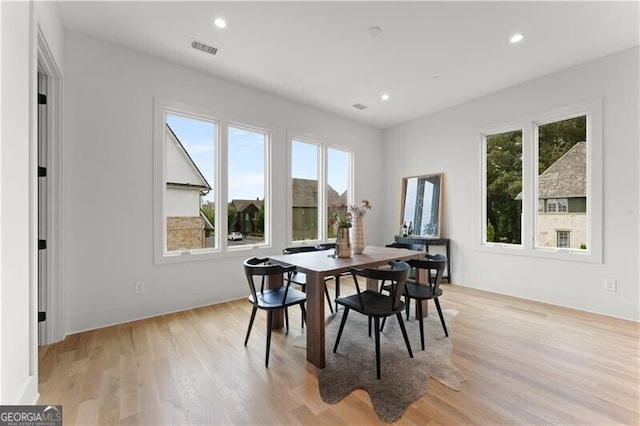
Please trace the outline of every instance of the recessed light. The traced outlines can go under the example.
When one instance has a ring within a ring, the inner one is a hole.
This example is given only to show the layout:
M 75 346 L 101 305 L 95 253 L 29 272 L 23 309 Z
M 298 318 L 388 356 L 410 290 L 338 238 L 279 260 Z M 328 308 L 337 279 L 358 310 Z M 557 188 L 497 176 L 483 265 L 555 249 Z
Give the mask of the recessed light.
M 381 99 L 384 101 L 388 100 L 390 98 L 389 94 L 385 93 L 381 95 Z
M 216 18 L 214 21 L 214 25 L 219 28 L 225 28 L 227 24 L 226 25 L 226 21 L 222 18 Z
M 518 43 L 523 40 L 524 37 L 523 34 L 519 33 L 514 33 L 510 38 L 510 43 L 514 44 L 517 43 Z

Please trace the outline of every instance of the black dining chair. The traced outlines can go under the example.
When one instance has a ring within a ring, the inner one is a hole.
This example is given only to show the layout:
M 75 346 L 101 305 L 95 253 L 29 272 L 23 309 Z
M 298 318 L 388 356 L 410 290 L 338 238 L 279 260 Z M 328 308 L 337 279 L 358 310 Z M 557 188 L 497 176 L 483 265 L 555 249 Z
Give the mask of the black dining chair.
M 319 251 L 323 249 L 318 246 L 296 246 L 283 249 L 283 254 L 287 255 L 288 254 L 307 252 Z M 291 282 L 300 286 L 303 292 L 306 292 L 306 273 L 296 271 L 291 278 Z M 325 277 L 324 289 L 328 305 L 332 314 L 335 313 L 334 312 L 326 283 L 326 281 L 330 280 L 334 277 L 328 276 L 330 277 Z
M 416 251 L 425 251 L 425 246 L 421 244 L 407 243 L 400 243 L 395 242 L 385 245 L 385 247 L 392 248 L 399 248 L 411 250 Z M 415 276 L 415 269 L 411 266 L 409 274 L 409 279 L 413 279 Z
M 406 313 L 409 314 L 409 310 L 411 299 L 415 299 L 418 307 L 418 316 L 420 319 L 420 329 L 422 345 L 424 351 L 424 337 L 423 324 L 422 301 L 433 299 L 446 337 L 448 337 L 448 333 L 440 304 L 438 298 L 444 293 L 440 287 L 442 278 L 446 265 L 446 257 L 440 254 L 436 255 L 430 255 L 424 260 L 413 259 L 409 261 L 410 265 L 417 269 L 425 270 L 427 279 L 426 283 L 414 281 L 408 281 L 405 290 L 405 295 Z
M 448 332 L 438 297 L 444 293 L 440 287 L 442 278 L 446 265 L 446 257 L 440 254 L 432 255 L 427 254 L 425 259 L 412 259 L 407 262 L 415 269 L 425 270 L 423 276 L 427 276 L 425 284 L 416 280 L 408 280 L 405 289 L 405 307 L 407 319 L 409 318 L 410 303 L 411 299 L 415 299 L 417 304 L 417 315 L 419 320 L 419 324 L 422 350 L 425 350 L 422 301 L 433 299 L 446 337 L 448 337 Z M 384 328 L 384 320 L 381 327 Z
M 243 346 L 247 345 L 256 314 L 258 308 L 267 311 L 267 332 L 265 365 L 268 369 L 273 315 L 273 311 L 284 308 L 286 331 L 289 329 L 288 306 L 299 305 L 301 309 L 303 321 L 305 320 L 306 314 L 305 307 L 306 295 L 302 292 L 290 287 L 291 277 L 297 268 L 293 265 L 269 264 L 268 259 L 254 257 L 244 261 L 244 269 L 250 291 L 249 301 L 253 306 L 250 320 Z M 278 288 L 265 289 L 265 283 L 269 276 L 284 275 L 285 279 L 284 284 Z
M 380 319 L 395 315 L 399 323 L 409 355 L 413 359 L 413 354 L 401 313 L 405 305 L 401 300 L 410 267 L 405 261 L 390 262 L 392 269 L 352 269 L 351 273 L 358 294 L 336 298 L 337 303 L 345 308 L 333 351 L 336 353 L 350 309 L 369 317 L 369 323 L 372 318 L 374 322 L 375 338 L 376 368 L 377 379 L 380 379 Z M 358 281 L 358 277 L 367 279 L 382 280 L 391 282 L 389 295 L 370 290 L 361 291 Z

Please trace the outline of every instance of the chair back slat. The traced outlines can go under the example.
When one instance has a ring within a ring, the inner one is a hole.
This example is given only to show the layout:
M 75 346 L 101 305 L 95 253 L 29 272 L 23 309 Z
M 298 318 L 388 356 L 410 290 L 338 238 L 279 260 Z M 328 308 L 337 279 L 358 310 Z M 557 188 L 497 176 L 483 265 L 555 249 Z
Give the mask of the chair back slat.
M 400 306 L 401 297 L 404 291 L 409 272 L 409 263 L 402 261 L 390 262 L 392 269 L 371 269 L 373 268 L 359 269 L 353 268 L 351 271 L 356 288 L 359 297 L 361 308 L 364 308 L 360 287 L 358 283 L 358 277 L 377 280 L 387 281 L 391 281 L 391 309 L 394 310 Z
M 421 244 L 407 243 L 399 243 L 396 242 L 385 245 L 385 247 L 390 248 L 400 248 L 412 250 L 417 251 L 425 251 L 425 246 Z
M 282 253 L 286 255 L 289 254 L 308 252 L 318 251 L 319 250 L 317 246 L 292 246 L 294 247 L 290 247 L 284 248 Z
M 253 300 L 257 301 L 257 295 L 255 278 L 260 277 L 260 293 L 264 293 L 264 287 L 267 277 L 280 274 L 286 274 L 286 284 L 282 287 L 285 287 L 282 303 L 285 303 L 291 281 L 292 274 L 296 271 L 296 266 L 278 262 L 279 263 L 271 262 L 266 258 L 260 258 L 254 257 L 244 261 L 244 270 Z
M 421 269 L 426 271 L 427 281 L 426 283 L 418 282 L 417 277 L 416 280 L 419 284 L 427 284 L 433 288 L 434 294 L 438 291 L 446 265 L 447 258 L 444 256 L 439 254 L 437 255 L 427 255 L 426 259 L 411 259 L 408 263 L 413 267 L 417 269 Z M 432 276 L 432 271 L 435 271 L 435 276 Z

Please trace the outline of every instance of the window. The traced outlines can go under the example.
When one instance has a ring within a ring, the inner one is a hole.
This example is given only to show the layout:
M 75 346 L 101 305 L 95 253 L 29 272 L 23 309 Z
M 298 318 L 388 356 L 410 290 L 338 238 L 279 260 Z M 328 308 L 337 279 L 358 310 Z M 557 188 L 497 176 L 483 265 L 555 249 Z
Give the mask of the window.
M 602 101 L 596 100 L 512 120 L 508 126 L 498 125 L 495 131 L 488 129 L 483 132 L 482 205 L 481 250 L 507 253 L 505 249 L 515 247 L 520 250 L 508 250 L 509 254 L 577 260 L 599 263 L 602 259 Z M 558 247 L 571 250 L 557 251 Z
M 557 231 L 557 247 L 560 248 L 570 248 L 570 231 Z
M 305 142 L 293 139 L 291 143 L 291 162 L 292 220 L 292 241 L 315 240 L 320 239 L 319 214 L 318 208 L 321 197 L 319 174 L 320 145 L 312 142 Z
M 485 243 L 498 243 L 520 245 L 522 240 L 521 226 L 522 204 L 522 130 L 516 130 L 507 132 L 485 135 L 484 139 L 485 153 L 485 202 L 486 206 L 485 213 L 486 222 Z
M 228 133 L 228 209 L 228 236 L 237 231 L 242 235 L 242 239 L 229 241 L 229 246 L 242 246 L 265 243 L 265 205 L 268 201 L 265 196 L 266 192 L 266 162 L 267 132 L 238 126 L 228 126 Z
M 328 238 L 336 238 L 336 230 L 332 222 L 331 217 L 332 212 L 338 209 L 346 209 L 351 201 L 350 186 L 351 178 L 351 152 L 336 148 L 328 148 L 327 153 L 327 185 L 326 189 L 327 197 L 327 234 Z
M 346 209 L 351 200 L 351 151 L 329 146 L 314 139 L 295 136 L 290 138 L 291 148 L 291 208 L 292 216 L 291 225 L 293 242 L 325 241 L 336 237 L 336 232 L 331 220 L 332 213 L 338 209 Z
M 536 221 L 536 247 L 560 247 L 569 248 L 568 241 L 568 235 L 571 231 L 577 239 L 581 239 L 578 246 L 572 248 L 579 249 L 587 246 L 587 230 L 588 218 L 586 211 L 569 213 L 569 200 L 575 200 L 575 205 L 586 205 L 588 184 L 587 179 L 587 115 L 580 115 L 573 118 L 536 123 L 535 130 L 538 162 L 537 195 L 538 199 L 546 199 L 546 214 L 538 214 Z M 559 231 L 555 242 L 553 239 L 553 230 L 560 227 L 569 231 Z
M 205 259 L 227 251 L 233 251 L 248 247 L 269 245 L 269 169 L 270 131 L 245 124 L 230 124 L 222 118 L 214 116 L 206 111 L 180 104 L 155 99 L 154 152 L 154 259 L 158 263 Z
M 166 252 L 202 249 L 216 247 L 214 203 L 211 192 L 215 181 L 215 159 L 217 123 L 183 115 L 167 113 L 165 119 L 166 167 L 165 202 Z

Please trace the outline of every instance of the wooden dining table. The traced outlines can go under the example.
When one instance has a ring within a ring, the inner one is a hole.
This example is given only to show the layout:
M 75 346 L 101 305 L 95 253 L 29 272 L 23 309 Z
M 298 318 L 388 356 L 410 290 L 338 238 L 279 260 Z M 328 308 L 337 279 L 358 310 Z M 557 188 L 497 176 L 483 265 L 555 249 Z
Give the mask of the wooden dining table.
M 324 280 L 325 276 L 336 276 L 348 271 L 352 268 L 358 268 L 375 267 L 386 264 L 391 261 L 424 257 L 424 252 L 420 252 L 406 249 L 371 246 L 367 246 L 362 254 L 354 254 L 348 258 L 337 258 L 333 256 L 334 250 L 315 251 L 290 254 L 269 256 L 270 261 L 295 265 L 299 271 L 306 273 L 307 313 L 306 317 L 307 355 L 307 360 L 319 368 L 325 368 L 325 343 Z M 367 289 L 377 290 L 378 282 L 367 280 Z

